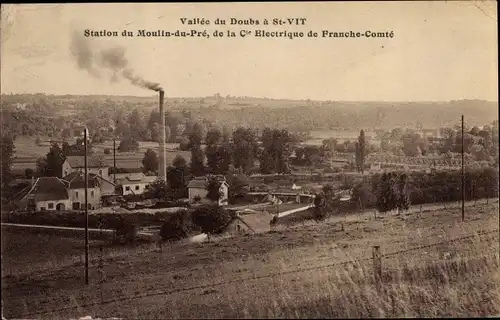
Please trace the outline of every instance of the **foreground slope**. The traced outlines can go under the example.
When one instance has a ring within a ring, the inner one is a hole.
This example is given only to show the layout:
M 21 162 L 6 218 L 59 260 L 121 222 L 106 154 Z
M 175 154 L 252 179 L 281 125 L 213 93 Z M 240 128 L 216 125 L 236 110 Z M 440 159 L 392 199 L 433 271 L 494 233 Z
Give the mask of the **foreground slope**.
M 339 219 L 276 230 L 269 233 L 224 240 L 207 244 L 180 243 L 162 247 L 162 251 L 141 253 L 106 260 L 104 265 L 105 283 L 99 286 L 100 275 L 94 265 L 90 272 L 91 283 L 87 288 L 84 284 L 83 267 L 78 266 L 3 279 L 2 288 L 5 317 L 67 318 L 89 315 L 155 319 L 164 318 L 257 317 L 364 317 L 403 316 L 486 316 L 500 313 L 498 237 L 498 203 L 466 209 L 466 222 L 461 222 L 460 208 L 426 212 L 420 217 L 414 214 L 405 218 L 395 217 L 349 219 L 342 230 Z M 383 277 L 380 283 L 374 281 L 371 257 L 373 245 L 379 245 L 384 256 L 382 261 Z

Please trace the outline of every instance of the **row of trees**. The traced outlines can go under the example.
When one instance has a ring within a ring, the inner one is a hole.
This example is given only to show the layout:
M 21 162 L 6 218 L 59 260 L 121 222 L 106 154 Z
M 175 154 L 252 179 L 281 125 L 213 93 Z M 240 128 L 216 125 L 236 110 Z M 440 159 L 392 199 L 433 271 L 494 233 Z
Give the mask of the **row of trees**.
M 396 128 L 391 131 L 377 130 L 376 134 L 381 143 L 380 146 L 381 151 L 389 151 L 397 155 L 404 155 L 413 157 L 420 156 L 424 156 L 430 152 L 437 152 L 443 154 L 450 153 L 460 153 L 462 149 L 462 138 L 460 126 L 441 128 L 439 131 L 442 138 L 438 139 L 434 138 L 429 139 L 410 129 L 404 130 L 400 128 Z M 465 153 L 473 155 L 477 161 L 491 160 L 491 157 L 496 157 L 498 153 L 498 120 L 493 122 L 480 128 L 476 126 L 465 129 L 463 145 Z
M 396 210 L 401 211 L 407 210 L 410 206 L 428 203 L 458 201 L 462 198 L 462 187 L 461 172 L 451 172 L 421 173 L 389 172 L 366 177 L 363 181 L 355 183 L 350 182 L 343 187 L 352 190 L 350 201 L 341 201 L 340 195 L 333 192 L 333 188 L 330 184 L 324 186 L 321 193 L 315 199 L 315 217 L 319 219 L 331 214 L 362 209 L 374 208 L 381 212 Z M 485 198 L 498 197 L 498 169 L 487 168 L 467 171 L 464 184 L 466 201 L 470 201 Z
M 213 128 L 208 131 L 206 135 L 206 147 L 204 151 L 202 148 L 202 131 L 200 127 L 196 125 L 189 136 L 189 143 L 188 148 L 191 152 L 191 172 L 195 175 L 202 175 L 207 173 L 218 174 L 223 174 L 232 171 L 233 168 L 242 173 L 249 174 L 258 171 L 265 173 L 285 173 L 289 172 L 288 161 L 291 151 L 292 145 L 297 142 L 295 137 L 286 130 L 271 129 L 267 128 L 263 130 L 260 138 L 262 145 L 258 143 L 259 138 L 257 134 L 253 129 L 239 127 L 233 132 L 231 138 L 228 131 L 221 132 L 218 128 Z M 260 164 L 260 167 L 255 167 L 257 160 Z
M 427 203 L 457 201 L 461 200 L 462 194 L 462 177 L 460 171 L 449 171 L 447 172 L 424 173 L 418 172 L 409 173 L 393 172 L 373 175 L 369 181 L 368 179 L 353 186 L 353 200 L 357 208 L 376 208 L 380 211 L 383 212 L 395 209 L 403 209 L 407 208 L 409 204 L 417 205 Z M 464 183 L 465 193 L 465 200 L 469 201 L 482 198 L 490 198 L 498 196 L 498 169 L 494 168 L 483 168 L 481 169 L 467 170 Z

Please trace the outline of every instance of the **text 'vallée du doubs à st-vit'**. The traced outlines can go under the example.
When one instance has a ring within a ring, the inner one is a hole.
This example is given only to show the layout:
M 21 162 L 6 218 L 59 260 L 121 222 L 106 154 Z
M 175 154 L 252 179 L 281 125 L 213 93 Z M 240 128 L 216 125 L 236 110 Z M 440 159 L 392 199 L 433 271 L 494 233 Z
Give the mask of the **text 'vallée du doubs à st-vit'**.
M 182 30 L 178 29 L 174 30 L 166 30 L 160 29 L 156 30 L 140 29 L 133 31 L 128 30 L 118 31 L 84 29 L 84 36 L 89 37 L 139 37 L 154 38 L 159 37 L 166 38 L 170 37 L 175 38 L 181 37 L 188 38 L 192 37 L 199 38 L 243 37 L 251 36 L 259 38 L 287 38 L 291 39 L 304 37 L 315 38 L 319 37 L 324 38 L 394 38 L 394 32 L 382 31 L 344 31 L 336 32 L 328 30 L 322 30 L 318 32 L 310 30 L 309 32 L 296 31 L 291 32 L 286 30 L 272 31 L 262 29 L 254 30 L 243 29 L 237 30 L 227 30 L 223 31 L 219 30 L 209 31 L 198 27 L 210 26 L 213 23 L 209 20 L 201 18 L 180 18 L 181 25 L 197 27 L 196 28 Z M 215 19 L 214 25 L 249 26 L 265 26 L 269 25 L 276 26 L 298 26 L 305 25 L 308 19 L 304 18 L 289 18 L 281 19 L 277 18 L 260 20 L 254 19 L 242 19 L 230 18 L 229 20 L 219 19 Z

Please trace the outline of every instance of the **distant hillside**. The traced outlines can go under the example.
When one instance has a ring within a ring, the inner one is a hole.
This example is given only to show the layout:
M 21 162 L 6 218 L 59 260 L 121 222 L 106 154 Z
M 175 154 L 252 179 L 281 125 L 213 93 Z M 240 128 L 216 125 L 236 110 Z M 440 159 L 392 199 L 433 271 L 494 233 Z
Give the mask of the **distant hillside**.
M 414 127 L 419 123 L 423 126 L 429 128 L 452 126 L 460 122 L 460 118 L 463 113 L 468 125 L 484 125 L 498 118 L 498 103 L 480 100 L 463 100 L 443 102 L 353 102 L 294 100 L 221 96 L 193 98 L 165 97 L 166 110 L 189 110 L 193 119 L 206 120 L 231 126 L 266 127 L 280 127 L 292 130 L 305 131 L 324 129 L 340 129 Z M 94 108 L 110 110 L 106 116 L 121 111 L 128 113 L 137 108 L 145 116 L 158 108 L 158 97 L 154 95 L 147 97 L 90 95 L 84 96 L 65 95 L 61 96 L 37 94 L 31 95 L 1 95 L 2 114 L 10 113 L 22 110 L 33 111 L 39 116 L 51 118 L 59 116 L 87 116 Z M 8 114 L 5 119 L 17 118 Z

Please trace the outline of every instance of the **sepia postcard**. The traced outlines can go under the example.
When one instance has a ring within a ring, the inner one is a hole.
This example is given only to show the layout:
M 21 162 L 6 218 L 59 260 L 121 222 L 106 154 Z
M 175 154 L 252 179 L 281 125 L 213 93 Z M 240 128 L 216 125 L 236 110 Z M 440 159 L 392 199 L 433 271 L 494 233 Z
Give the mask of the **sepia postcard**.
M 361 318 L 500 317 L 498 69 L 497 1 L 384 1 L 312 2 L 279 2 L 2 4 L 0 45 L 1 109 L 1 319 L 68 319 Z

